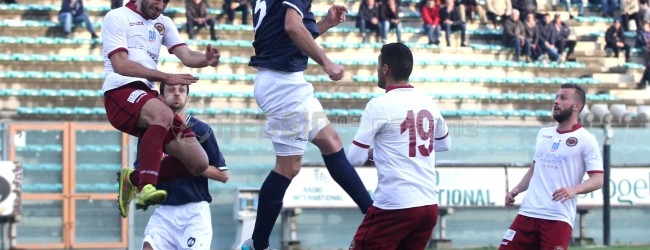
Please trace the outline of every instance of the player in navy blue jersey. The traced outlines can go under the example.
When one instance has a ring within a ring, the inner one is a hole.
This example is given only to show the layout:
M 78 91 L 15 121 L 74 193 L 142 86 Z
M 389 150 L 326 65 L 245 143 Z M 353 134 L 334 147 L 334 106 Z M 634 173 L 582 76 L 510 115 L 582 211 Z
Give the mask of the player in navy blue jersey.
M 329 29 L 338 25 L 344 21 L 347 10 L 344 6 L 334 5 L 329 9 L 326 19 L 317 22 L 311 10 L 311 0 L 256 0 L 253 10 L 254 16 L 253 21 L 255 36 L 254 42 L 255 54 L 251 58 L 249 65 L 259 70 L 254 84 L 254 93 L 257 104 L 264 112 L 266 117 L 265 136 L 272 141 L 276 156 L 276 165 L 261 186 L 255 226 L 252 237 L 242 244 L 242 250 L 269 249 L 269 237 L 282 206 L 283 197 L 291 181 L 300 171 L 302 156 L 309 142 L 315 144 L 320 150 L 327 168 L 332 177 L 351 197 L 364 214 L 373 201 L 356 172 L 347 160 L 340 137 L 329 122 L 319 101 L 314 98 L 313 86 L 304 79 L 303 72 L 307 67 L 308 57 L 319 64 L 332 80 L 339 81 L 344 75 L 344 67 L 332 62 L 314 40 Z
M 186 177 L 167 182 L 160 178 L 157 188 L 167 192 L 167 198 L 155 211 L 147 224 L 143 241 L 143 249 L 147 250 L 172 249 L 210 249 L 212 234 L 211 216 L 209 205 L 212 200 L 208 187 L 208 178 L 225 183 L 229 177 L 224 158 L 220 151 L 214 134 L 210 126 L 194 117 L 184 114 L 183 110 L 189 98 L 189 85 L 170 85 L 160 84 L 160 99 L 166 104 L 178 115 L 183 118 L 185 122 L 196 135 L 197 139 L 207 154 L 209 163 L 209 167 L 203 175 Z M 184 168 L 181 162 L 170 156 L 164 154 L 164 161 L 175 161 L 178 168 Z M 138 167 L 137 159 L 133 166 Z

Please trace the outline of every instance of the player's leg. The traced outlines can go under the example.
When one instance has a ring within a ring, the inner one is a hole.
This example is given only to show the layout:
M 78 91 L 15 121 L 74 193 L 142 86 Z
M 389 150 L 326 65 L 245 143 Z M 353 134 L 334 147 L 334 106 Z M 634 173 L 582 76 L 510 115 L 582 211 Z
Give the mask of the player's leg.
M 173 241 L 174 237 L 180 233 L 171 222 L 169 219 L 164 219 L 170 215 L 160 211 L 162 210 L 159 207 L 151 216 L 149 220 L 145 229 L 143 240 L 143 250 L 158 250 L 177 249 Z
M 540 249 L 548 249 L 563 250 L 568 249 L 572 232 L 572 227 L 567 223 L 562 221 L 544 220 L 540 219 L 538 224 L 540 233 Z
M 184 122 L 178 115 L 175 115 L 171 129 L 168 132 L 167 137 L 165 140 L 165 151 L 170 155 L 178 159 L 182 164 L 192 174 L 196 176 L 202 174 L 207 169 L 209 164 L 207 154 L 198 141 L 194 133 Z M 178 176 L 187 177 L 185 170 L 177 169 L 174 174 Z
M 415 221 L 420 221 L 419 224 L 414 226 L 413 231 L 402 240 L 396 249 L 425 249 L 431 237 L 434 228 L 437 223 L 438 215 L 438 205 L 427 205 L 429 206 L 424 206 L 410 209 L 414 215 Z
M 157 98 L 157 93 L 149 88 L 143 82 L 134 82 L 104 93 L 104 103 L 108 119 L 112 126 L 125 133 L 141 138 L 143 142 L 139 144 L 138 151 L 140 162 L 140 169 L 144 170 L 139 175 L 139 182 L 131 183 L 137 187 L 139 192 L 138 199 L 141 203 L 160 203 L 166 198 L 166 192 L 155 189 L 162 152 L 163 139 L 171 123 L 172 114 L 170 109 Z M 123 200 L 132 191 L 125 188 L 129 186 L 127 175 L 120 179 L 119 200 Z M 128 202 L 122 202 L 120 209 L 122 216 L 128 216 Z M 169 119 L 169 125 L 166 124 Z
M 179 207 L 175 213 L 178 214 L 179 218 L 183 218 L 183 224 L 178 226 L 184 229 L 182 233 L 176 237 L 177 241 L 177 249 L 196 250 L 210 250 L 213 232 L 212 228 L 210 208 L 208 202 L 202 201 L 204 202 L 193 203 L 187 204 Z
M 340 137 L 333 127 L 329 122 L 325 114 L 319 101 L 312 97 L 310 100 L 310 110 L 311 118 L 310 123 L 312 128 L 309 137 L 312 143 L 316 145 L 320 150 L 328 171 L 332 177 L 348 194 L 355 202 L 365 215 L 367 209 L 373 202 L 366 188 L 363 184 L 355 169 L 349 162 L 344 151 Z
M 506 232 L 500 244 L 499 250 L 511 250 L 528 249 L 533 250 L 538 249 L 540 238 L 539 231 L 537 227 L 536 219 L 520 215 L 517 215 L 509 228 Z
M 364 249 L 397 249 L 400 242 L 409 235 L 420 222 L 420 217 L 414 217 L 415 213 L 412 213 L 411 209 L 385 210 L 372 206 L 368 210 L 354 237 L 349 249 L 359 250 Z

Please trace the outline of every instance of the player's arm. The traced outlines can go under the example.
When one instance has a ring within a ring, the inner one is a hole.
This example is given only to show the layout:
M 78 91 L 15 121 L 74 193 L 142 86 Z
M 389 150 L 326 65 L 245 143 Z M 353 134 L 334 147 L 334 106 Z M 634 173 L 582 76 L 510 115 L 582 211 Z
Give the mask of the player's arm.
M 533 161 L 531 166 L 526 173 L 522 178 L 518 184 L 506 194 L 505 203 L 506 206 L 513 206 L 515 201 L 515 198 L 518 194 L 527 190 L 529 186 L 532 176 L 534 172 L 535 161 Z
M 133 61 L 128 58 L 128 53 L 125 48 L 124 50 L 115 51 L 111 54 L 109 56 L 114 72 L 124 76 L 138 77 L 148 79 L 149 81 L 160 82 L 166 82 L 170 77 L 170 75 L 163 72 L 145 67 Z
M 367 105 L 362 115 L 358 130 L 349 148 L 347 155 L 348 160 L 352 166 L 360 166 L 365 164 L 368 160 L 373 158 L 373 150 L 369 147 L 373 142 L 376 132 L 386 123 L 385 119 L 376 119 L 374 114 L 378 114 L 377 109 L 371 100 Z
M 211 45 L 208 45 L 205 52 L 201 52 L 192 50 L 187 46 L 180 46 L 174 47 L 171 51 L 176 57 L 180 59 L 183 64 L 188 67 L 196 68 L 200 68 L 210 66 L 217 66 L 219 62 L 220 52 L 216 48 L 212 48 Z
M 557 190 L 553 193 L 553 200 L 561 202 L 574 198 L 578 194 L 586 194 L 592 192 L 601 188 L 604 184 L 603 163 L 599 147 L 596 139 L 593 135 L 586 137 L 586 142 L 583 144 L 582 157 L 589 178 L 585 181 L 572 187 L 564 187 Z
M 322 20 L 317 23 L 317 26 L 321 35 L 326 32 L 331 28 L 337 26 L 341 23 L 345 21 L 345 18 L 348 11 L 346 7 L 338 5 L 331 6 L 325 19 Z
M 442 115 L 440 115 L 440 117 L 437 121 L 435 127 L 434 137 L 433 139 L 435 140 L 434 147 L 434 151 L 436 152 L 440 152 L 449 151 L 451 147 L 451 139 L 448 132 L 448 127 Z
M 202 175 L 207 178 L 212 179 L 224 183 L 228 182 L 229 176 L 228 169 L 226 166 L 225 160 L 220 150 L 215 136 L 212 130 L 209 126 L 205 125 L 207 128 L 200 142 L 202 147 L 205 151 L 208 157 L 209 165 L 207 169 Z
M 296 46 L 300 50 L 324 68 L 333 63 L 325 54 L 321 48 L 317 44 L 310 33 L 303 24 L 302 17 L 300 13 L 292 7 L 288 7 L 286 11 L 285 22 L 285 30 L 292 41 Z

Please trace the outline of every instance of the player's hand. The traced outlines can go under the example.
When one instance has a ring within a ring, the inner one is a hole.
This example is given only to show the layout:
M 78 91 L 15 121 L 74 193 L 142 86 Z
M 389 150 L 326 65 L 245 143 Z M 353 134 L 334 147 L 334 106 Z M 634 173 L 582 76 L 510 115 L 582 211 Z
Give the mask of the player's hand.
M 167 78 L 162 82 L 169 85 L 180 85 L 178 84 L 188 85 L 192 84 L 198 81 L 198 78 L 193 76 L 194 75 L 186 74 L 169 74 Z
M 216 48 L 212 48 L 210 44 L 207 45 L 205 55 L 206 56 L 206 60 L 209 66 L 215 67 L 216 66 L 219 64 L 220 54 L 220 53 Z
M 339 5 L 332 5 L 328 11 L 327 18 L 327 20 L 331 27 L 334 27 L 345 21 L 347 12 L 348 12 L 347 7 Z
M 330 62 L 324 65 L 323 66 L 324 72 L 328 74 L 330 79 L 334 81 L 337 81 L 342 79 L 344 75 L 344 67 L 338 64 L 331 62 Z
M 505 199 L 505 206 L 508 207 L 514 206 L 515 198 L 518 195 L 519 191 L 518 189 L 513 189 L 513 190 L 507 193 Z
M 562 187 L 564 188 L 557 189 L 553 194 L 553 201 L 560 202 L 564 202 L 573 198 L 574 198 L 577 193 L 577 189 L 576 189 L 572 187 Z

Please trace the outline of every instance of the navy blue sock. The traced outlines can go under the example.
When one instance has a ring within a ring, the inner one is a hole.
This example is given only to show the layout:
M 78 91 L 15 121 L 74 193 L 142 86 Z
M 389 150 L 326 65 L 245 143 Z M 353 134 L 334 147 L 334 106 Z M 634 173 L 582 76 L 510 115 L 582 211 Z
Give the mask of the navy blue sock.
M 252 236 L 255 249 L 266 249 L 269 245 L 269 238 L 283 205 L 283 198 L 287 189 L 291 182 L 291 180 L 273 171 L 272 170 L 265 180 L 261 187 L 259 195 L 259 200 L 255 225 Z
M 367 210 L 372 204 L 373 202 L 368 192 L 354 168 L 349 162 L 345 154 L 344 149 L 339 150 L 341 151 L 328 155 L 323 155 L 324 162 L 330 174 L 335 181 L 346 191 L 359 207 L 363 214 L 365 214 Z

